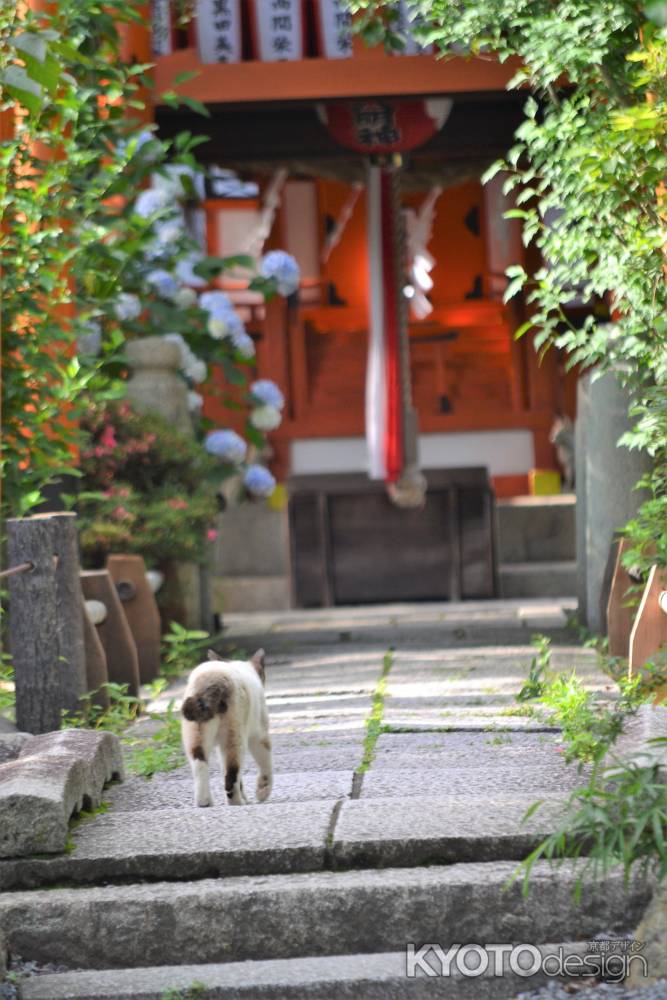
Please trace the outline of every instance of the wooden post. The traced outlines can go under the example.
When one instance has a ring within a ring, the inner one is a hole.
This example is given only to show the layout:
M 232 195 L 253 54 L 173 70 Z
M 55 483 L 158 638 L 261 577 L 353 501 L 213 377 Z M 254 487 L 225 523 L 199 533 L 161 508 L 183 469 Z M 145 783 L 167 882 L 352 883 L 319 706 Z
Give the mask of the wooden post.
M 138 696 L 140 683 L 138 659 L 136 645 L 108 569 L 99 571 L 85 571 L 81 573 L 81 583 L 85 598 L 89 600 L 100 600 L 107 608 L 107 617 L 97 628 L 98 634 L 106 655 L 109 681 L 128 685 L 128 693 L 134 696 Z
M 8 520 L 8 554 L 10 566 L 31 561 L 34 570 L 10 577 L 10 645 L 15 671 L 17 724 L 22 730 L 34 733 L 48 732 L 60 728 L 62 709 L 73 712 L 81 709 L 80 699 L 86 693 L 86 672 L 80 585 L 76 515 L 72 513 L 58 513 Z
M 143 559 L 137 555 L 110 555 L 107 559 L 107 568 L 113 580 L 137 648 L 140 677 L 142 683 L 150 682 L 158 676 L 160 663 L 160 616 L 156 600 L 146 578 L 146 569 Z
M 661 592 L 666 589 L 667 577 L 662 568 L 654 565 L 649 574 L 632 630 L 630 641 L 629 672 L 631 676 L 641 671 L 647 661 L 651 660 L 667 642 L 667 615 L 662 609 L 659 602 Z M 665 692 L 661 695 L 664 699 Z
M 7 519 L 9 567 L 26 562 L 32 563 L 34 569 L 10 577 L 8 582 L 10 598 L 9 631 L 11 653 L 14 667 L 16 702 L 16 720 L 19 730 L 36 734 L 52 731 L 60 728 L 62 701 L 58 643 L 55 571 L 51 541 L 51 531 L 45 520 L 21 519 Z
M 95 692 L 92 701 L 102 709 L 109 709 L 110 701 L 108 691 L 104 686 L 108 681 L 107 663 L 105 651 L 96 629 L 87 612 L 84 605 L 82 609 L 84 628 L 84 639 L 86 658 L 87 688 L 89 692 Z
M 609 648 L 609 654 L 614 657 L 628 658 L 630 637 L 635 616 L 635 607 L 628 606 L 628 591 L 633 582 L 622 560 L 625 553 L 630 547 L 629 539 L 621 539 L 617 545 L 616 561 L 607 608 L 607 621 Z

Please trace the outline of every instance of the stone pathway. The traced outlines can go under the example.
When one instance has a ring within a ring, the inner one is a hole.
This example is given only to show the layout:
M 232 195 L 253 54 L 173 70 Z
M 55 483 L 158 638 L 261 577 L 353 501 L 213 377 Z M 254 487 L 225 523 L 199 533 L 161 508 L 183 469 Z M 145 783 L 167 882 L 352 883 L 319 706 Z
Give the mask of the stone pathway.
M 541 977 L 406 977 L 406 944 L 473 942 L 528 943 L 549 949 L 564 941 L 574 951 L 598 931 L 620 932 L 635 926 L 648 898 L 641 885 L 626 894 L 618 876 L 574 906 L 572 872 L 538 865 L 530 899 L 506 884 L 520 859 L 549 831 L 557 804 L 584 779 L 563 760 L 558 730 L 517 711 L 515 696 L 527 676 L 531 658 L 530 635 L 539 631 L 554 637 L 553 667 L 577 672 L 600 697 L 613 697 L 612 685 L 597 667 L 595 653 L 578 647 L 564 628 L 567 608 L 558 602 L 508 601 L 458 605 L 422 605 L 228 617 L 226 642 L 238 652 L 264 646 L 276 781 L 270 803 L 234 809 L 226 805 L 221 776 L 213 775 L 214 808 L 194 810 L 189 769 L 127 781 L 108 790 L 109 811 L 76 827 L 69 855 L 0 861 L 0 921 L 13 951 L 30 961 L 58 964 L 74 971 L 33 976 L 21 986 L 24 1000 L 103 997 L 186 1000 L 191 997 L 359 998 L 504 998 L 543 984 Z M 521 822 L 527 807 L 539 797 L 547 804 L 527 825 Z M 185 682 L 179 681 L 160 700 L 180 696 Z M 247 764 L 246 790 L 254 790 L 254 767 Z

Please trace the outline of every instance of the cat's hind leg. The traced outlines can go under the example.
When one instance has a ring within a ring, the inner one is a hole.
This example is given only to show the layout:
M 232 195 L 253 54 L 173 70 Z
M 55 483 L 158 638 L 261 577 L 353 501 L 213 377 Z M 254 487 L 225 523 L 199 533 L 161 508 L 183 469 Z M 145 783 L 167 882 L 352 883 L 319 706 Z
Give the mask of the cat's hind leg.
M 249 741 L 249 749 L 259 768 L 259 773 L 256 786 L 256 797 L 259 802 L 265 801 L 270 795 L 273 782 L 273 772 L 272 765 L 271 744 L 267 731 L 264 735 L 252 737 Z
M 218 724 L 215 719 L 205 723 L 200 723 L 182 719 L 182 733 L 184 749 L 190 763 L 194 781 L 194 804 L 199 807 L 206 807 L 214 805 L 210 788 L 209 763 L 215 743 Z
M 248 804 L 243 788 L 241 773 L 245 752 L 245 747 L 242 739 L 232 726 L 228 725 L 222 734 L 220 746 L 224 761 L 224 779 L 226 795 L 230 805 L 243 805 Z

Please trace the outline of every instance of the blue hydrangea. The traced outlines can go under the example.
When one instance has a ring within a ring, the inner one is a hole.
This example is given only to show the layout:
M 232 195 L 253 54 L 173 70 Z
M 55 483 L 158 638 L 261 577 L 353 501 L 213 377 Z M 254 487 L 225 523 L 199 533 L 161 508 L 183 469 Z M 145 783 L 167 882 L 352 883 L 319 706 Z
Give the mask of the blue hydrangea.
M 260 465 L 254 464 L 248 466 L 243 476 L 243 484 L 248 492 L 255 497 L 266 498 L 272 494 L 276 485 L 276 481 L 272 474 L 264 467 Z
M 149 218 L 159 212 L 163 211 L 169 203 L 169 198 L 165 191 L 150 188 L 139 193 L 134 205 L 134 212 L 143 218 Z
M 260 266 L 260 273 L 263 277 L 274 279 L 279 295 L 288 296 L 292 294 L 298 289 L 300 280 L 300 268 L 294 257 L 282 250 L 274 250 L 263 256 Z
M 177 261 L 176 267 L 176 275 L 183 283 L 194 288 L 206 287 L 207 281 L 199 275 L 195 273 L 194 268 L 203 258 L 202 254 L 193 253 Z
M 251 384 L 250 389 L 251 394 L 264 405 L 272 407 L 279 410 L 283 409 L 285 402 L 282 392 L 274 382 L 268 379 L 263 379 L 255 381 Z
M 230 338 L 235 349 L 240 354 L 247 359 L 255 357 L 255 346 L 253 340 L 247 333 L 239 319 L 239 326 L 230 329 Z
M 172 299 L 179 293 L 179 285 L 173 275 L 163 269 L 155 269 L 146 276 L 146 282 L 157 294 L 164 298 Z
M 207 452 L 231 464 L 237 465 L 245 460 L 247 449 L 246 443 L 234 430 L 218 430 L 208 433 L 205 442 L 205 448 Z
M 226 321 L 230 315 L 235 315 L 234 306 L 231 300 L 227 294 L 219 290 L 212 290 L 201 294 L 199 298 L 199 307 L 216 318 Z

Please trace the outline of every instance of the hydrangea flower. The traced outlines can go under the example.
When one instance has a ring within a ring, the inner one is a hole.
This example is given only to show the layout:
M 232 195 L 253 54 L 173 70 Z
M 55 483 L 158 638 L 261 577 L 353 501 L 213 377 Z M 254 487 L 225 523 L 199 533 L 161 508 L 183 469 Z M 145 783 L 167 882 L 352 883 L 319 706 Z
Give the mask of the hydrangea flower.
M 157 213 L 162 211 L 168 206 L 170 199 L 166 191 L 153 188 L 149 188 L 141 192 L 136 199 L 134 205 L 134 212 L 143 218 L 149 218 Z
M 197 297 L 195 291 L 188 287 L 181 287 L 178 291 L 174 298 L 174 303 L 180 308 L 189 308 L 197 304 Z
M 154 188 L 164 192 L 171 199 L 182 200 L 188 196 L 189 190 L 189 185 L 185 186 L 181 178 L 189 178 L 197 198 L 203 200 L 205 182 L 204 175 L 187 164 L 177 163 L 164 165 L 160 171 L 152 176 L 152 184 Z
M 178 261 L 176 265 L 176 274 L 180 281 L 187 285 L 197 288 L 206 286 L 207 281 L 199 275 L 195 273 L 194 266 L 202 260 L 202 256 L 196 253 L 192 253 Z
M 231 300 L 227 294 L 219 290 L 212 290 L 201 294 L 199 298 L 199 305 L 201 309 L 209 313 L 219 319 L 225 319 L 231 314 L 235 315 L 234 306 Z
M 192 383 L 197 384 L 205 381 L 208 373 L 206 363 L 202 360 L 196 357 L 187 344 L 181 334 L 175 333 L 167 333 L 164 339 L 177 344 L 180 350 L 181 356 L 181 370 Z
M 179 240 L 183 234 L 183 229 L 181 221 L 177 216 L 160 223 L 154 227 L 154 230 L 157 242 L 163 247 Z
M 279 293 L 286 297 L 292 294 L 298 289 L 300 280 L 300 268 L 294 257 L 282 250 L 275 250 L 265 254 L 260 263 L 260 274 L 266 278 L 274 279 Z
M 220 340 L 224 338 L 229 332 L 229 328 L 227 324 L 224 320 L 216 318 L 213 314 L 208 318 L 207 329 L 209 334 L 213 339 Z
M 249 418 L 252 425 L 259 430 L 264 431 L 270 431 L 276 429 L 280 424 L 282 420 L 282 414 L 276 407 L 265 405 L 252 410 Z
M 202 409 L 204 400 L 201 394 L 193 390 L 190 390 L 187 395 L 188 407 L 191 412 L 197 412 Z
M 256 381 L 251 384 L 250 389 L 251 394 L 265 406 L 273 407 L 279 410 L 283 409 L 285 402 L 283 394 L 279 388 L 272 380 L 266 379 L 262 379 Z
M 231 464 L 237 465 L 244 461 L 247 451 L 247 444 L 234 430 L 217 430 L 209 433 L 205 440 L 205 448 L 207 452 Z
M 266 498 L 272 494 L 276 485 L 276 481 L 272 474 L 264 466 L 253 464 L 247 467 L 243 476 L 243 484 L 248 492 L 255 497 Z
M 116 301 L 114 305 L 114 313 L 117 319 L 122 322 L 132 321 L 138 317 L 142 310 L 140 299 L 137 295 L 130 293 L 121 293 Z
M 241 323 L 241 329 L 232 329 L 230 338 L 236 351 L 247 359 L 255 357 L 255 346 L 253 340 L 247 333 Z
M 146 276 L 146 282 L 155 292 L 163 298 L 174 300 L 179 291 L 179 287 L 174 277 L 170 273 L 163 269 L 155 269 Z
M 77 350 L 81 355 L 95 356 L 99 355 L 102 344 L 102 332 L 100 324 L 93 320 L 85 323 L 77 338 Z
M 117 148 L 124 156 L 132 142 L 133 148 L 132 156 L 136 156 L 141 153 L 146 156 L 146 146 L 151 143 L 159 143 L 158 139 L 151 131 L 144 129 L 117 144 Z M 161 142 L 160 145 L 149 151 L 151 155 L 148 157 L 149 163 L 157 158 L 161 148 Z

